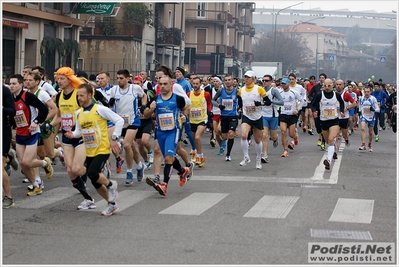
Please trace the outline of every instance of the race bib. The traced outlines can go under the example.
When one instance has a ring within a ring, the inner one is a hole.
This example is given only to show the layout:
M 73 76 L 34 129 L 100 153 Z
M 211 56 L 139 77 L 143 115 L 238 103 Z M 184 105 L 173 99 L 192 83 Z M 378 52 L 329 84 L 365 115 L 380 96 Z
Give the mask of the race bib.
M 292 105 L 290 104 L 285 104 L 283 107 L 284 111 L 291 111 L 292 109 Z
M 82 132 L 83 140 L 87 148 L 93 148 L 98 147 L 98 141 L 96 137 L 95 130 L 92 128 L 88 128 L 90 129 L 82 129 Z
M 61 126 L 63 130 L 67 131 L 72 130 L 72 129 L 74 125 L 74 119 L 73 114 L 61 114 Z
M 18 110 L 17 109 L 16 114 L 14 117 L 16 124 L 17 128 L 25 127 L 29 125 L 26 118 L 24 113 L 23 110 Z
M 159 114 L 158 116 L 160 129 L 163 131 L 171 130 L 175 129 L 175 125 L 173 113 L 166 113 L 164 114 Z
M 256 110 L 256 106 L 245 106 L 245 111 L 247 115 L 248 113 L 248 115 L 256 113 L 257 109 Z
M 330 109 L 324 109 L 323 113 L 323 117 L 326 118 L 335 118 L 336 116 L 336 109 L 332 109 L 332 108 Z
M 130 116 L 128 115 L 122 115 L 123 121 L 124 119 L 124 123 L 123 127 L 127 127 L 130 126 Z
M 195 121 L 201 121 L 202 119 L 202 109 L 200 108 L 191 108 L 190 111 L 190 115 L 192 120 Z
M 231 99 L 223 99 L 222 102 L 222 106 L 223 104 L 225 106 L 225 110 L 230 111 L 233 109 L 233 100 Z
M 373 113 L 370 109 L 370 107 L 363 107 L 362 112 L 364 115 L 372 115 Z

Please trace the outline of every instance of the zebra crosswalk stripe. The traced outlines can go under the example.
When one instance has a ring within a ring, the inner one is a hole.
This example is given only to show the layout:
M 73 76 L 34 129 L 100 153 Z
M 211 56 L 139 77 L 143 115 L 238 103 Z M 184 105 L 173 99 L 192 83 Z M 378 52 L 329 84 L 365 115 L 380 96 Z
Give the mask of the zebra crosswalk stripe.
M 72 187 L 58 187 L 53 189 L 47 190 L 43 190 L 42 194 L 38 196 L 27 197 L 22 200 L 16 200 L 15 203 L 16 207 L 20 208 L 35 209 L 41 208 L 48 205 L 56 202 L 62 200 L 66 199 L 75 195 L 78 193 L 76 189 Z
M 374 205 L 374 200 L 368 199 L 357 199 L 343 198 L 339 198 L 337 202 L 333 212 L 329 220 L 330 221 L 338 222 L 361 223 L 366 223 L 370 224 L 371 223 Z
M 267 218 L 284 219 L 288 214 L 291 210 L 300 197 L 296 196 L 286 196 L 270 195 L 266 195 L 259 200 L 243 217 L 254 217 Z

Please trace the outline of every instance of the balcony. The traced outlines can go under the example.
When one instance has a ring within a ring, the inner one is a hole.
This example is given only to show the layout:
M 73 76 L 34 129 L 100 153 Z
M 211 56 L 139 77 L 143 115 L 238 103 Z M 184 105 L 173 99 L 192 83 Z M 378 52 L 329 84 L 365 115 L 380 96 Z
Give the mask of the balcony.
M 160 28 L 159 30 L 158 28 L 157 39 L 157 45 L 160 46 L 178 46 L 180 45 L 182 40 L 184 40 L 184 34 L 180 29 L 176 28 Z
M 250 9 L 251 12 L 254 12 L 255 10 L 255 3 L 253 2 L 239 2 L 238 5 L 239 8 Z
M 186 9 L 186 15 L 185 20 L 188 22 L 198 22 L 211 23 L 215 23 L 221 25 L 225 25 L 226 23 L 231 26 L 234 24 L 233 21 L 233 15 L 226 11 L 210 10 L 187 9 Z

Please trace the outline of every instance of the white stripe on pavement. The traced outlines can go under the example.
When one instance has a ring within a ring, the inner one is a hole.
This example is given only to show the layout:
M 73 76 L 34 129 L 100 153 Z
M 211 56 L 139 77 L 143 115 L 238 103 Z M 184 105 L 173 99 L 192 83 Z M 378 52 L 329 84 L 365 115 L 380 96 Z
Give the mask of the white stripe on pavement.
M 17 200 L 15 201 L 16 207 L 20 208 L 37 209 L 56 202 L 70 197 L 74 195 L 78 194 L 78 192 L 75 188 L 71 187 L 58 187 L 53 189 L 49 190 L 44 189 L 42 194 L 40 195 L 33 196 L 29 197 L 28 196 L 22 200 Z
M 118 192 L 118 197 L 116 202 L 118 206 L 119 210 L 117 211 L 119 212 L 127 208 L 132 206 L 137 203 L 159 192 L 153 191 L 149 191 L 127 190 L 123 190 L 125 191 Z M 99 201 L 96 201 L 96 209 L 90 209 L 84 212 L 90 211 L 88 212 L 101 212 L 107 208 L 108 204 L 109 203 L 105 200 L 103 199 Z
M 243 217 L 253 217 L 270 218 L 281 219 L 286 217 L 293 207 L 299 198 L 298 196 L 280 196 L 266 195 L 259 200 Z
M 194 193 L 180 201 L 166 209 L 158 213 L 161 214 L 186 215 L 199 215 L 201 214 L 210 208 L 215 205 L 229 194 L 217 193 Z
M 338 222 L 361 223 L 366 223 L 370 224 L 371 223 L 374 205 L 374 200 L 366 199 L 357 199 L 343 198 L 339 198 L 337 202 L 333 212 L 329 220 L 330 221 Z

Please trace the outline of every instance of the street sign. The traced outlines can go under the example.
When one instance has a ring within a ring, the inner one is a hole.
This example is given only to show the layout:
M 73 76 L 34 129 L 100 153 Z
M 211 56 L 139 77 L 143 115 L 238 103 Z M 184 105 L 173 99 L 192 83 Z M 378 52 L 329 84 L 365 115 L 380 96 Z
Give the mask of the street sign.
M 334 61 L 335 59 L 335 55 L 328 55 L 328 60 L 330 61 Z
M 114 7 L 116 3 L 104 3 L 100 2 L 102 3 L 78 3 L 75 9 L 72 13 L 77 14 L 82 14 L 101 15 L 109 15 L 113 13 Z
M 386 59 L 387 61 L 386 57 L 387 56 L 380 56 L 380 63 L 386 63 Z

